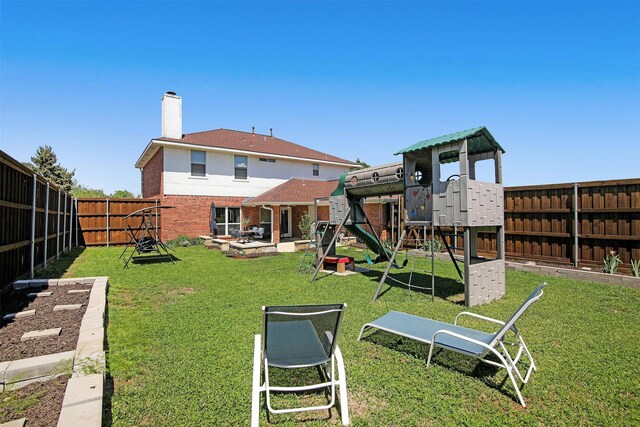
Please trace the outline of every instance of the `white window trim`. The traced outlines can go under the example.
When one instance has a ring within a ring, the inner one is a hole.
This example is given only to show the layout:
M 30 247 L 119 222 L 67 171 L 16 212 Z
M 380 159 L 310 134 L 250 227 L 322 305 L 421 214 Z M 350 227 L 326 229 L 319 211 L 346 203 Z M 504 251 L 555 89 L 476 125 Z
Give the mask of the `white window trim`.
M 233 177 L 234 181 L 246 182 L 249 178 L 248 170 L 249 162 L 249 156 L 236 154 L 233 158 L 234 166 L 234 172 Z M 244 168 L 238 168 L 236 165 L 236 158 L 238 157 L 244 157 L 246 160 L 246 167 Z M 247 178 L 237 178 L 236 175 L 236 170 L 239 169 L 245 169 Z
M 190 155 L 190 173 L 189 177 L 191 178 L 202 179 L 206 179 L 207 175 L 207 152 L 203 150 L 197 150 L 191 149 L 189 153 Z M 197 175 L 193 175 L 192 166 L 193 164 L 200 165 L 204 165 L 204 174 L 203 176 Z M 199 162 L 194 162 L 191 154 L 195 152 L 199 152 L 204 154 L 204 161 L 203 163 Z

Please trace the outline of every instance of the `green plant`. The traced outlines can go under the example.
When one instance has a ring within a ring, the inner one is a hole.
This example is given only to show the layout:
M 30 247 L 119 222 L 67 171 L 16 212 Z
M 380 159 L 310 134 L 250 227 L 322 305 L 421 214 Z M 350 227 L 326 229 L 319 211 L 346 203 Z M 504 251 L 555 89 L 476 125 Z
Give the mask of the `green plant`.
M 300 221 L 298 225 L 299 228 L 302 233 L 302 238 L 305 239 L 311 239 L 312 237 L 311 227 L 312 223 L 311 217 L 310 215 L 305 213 L 301 216 Z
M 633 260 L 632 258 L 631 263 L 631 268 L 630 266 L 631 273 L 633 277 L 640 277 L 640 259 L 638 260 Z
M 243 216 L 241 221 L 243 230 L 247 230 L 250 225 L 252 221 L 252 217 L 249 215 L 245 216 Z
M 443 251 L 444 247 L 444 245 L 442 241 L 438 239 L 434 239 L 434 241 L 433 248 L 435 253 L 439 253 Z M 428 252 L 432 252 L 431 241 L 432 240 L 426 240 L 422 245 L 423 250 L 427 251 Z
M 610 251 L 609 255 L 606 256 L 603 261 L 604 263 L 603 272 L 610 274 L 614 274 L 617 270 L 620 264 L 622 264 L 621 260 L 618 254 L 615 253 L 615 251 Z
M 197 245 L 201 245 L 205 242 L 202 238 L 196 237 L 190 237 L 186 235 L 178 235 L 175 239 L 171 240 L 166 243 L 171 249 L 178 246 L 185 247 Z

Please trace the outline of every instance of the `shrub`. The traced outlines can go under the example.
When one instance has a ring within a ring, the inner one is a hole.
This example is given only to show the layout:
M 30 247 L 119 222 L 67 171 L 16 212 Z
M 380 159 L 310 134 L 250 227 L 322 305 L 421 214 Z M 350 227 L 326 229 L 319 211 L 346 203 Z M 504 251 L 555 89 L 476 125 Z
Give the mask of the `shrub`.
M 302 238 L 305 239 L 311 239 L 312 237 L 311 227 L 312 223 L 311 217 L 310 215 L 306 213 L 302 215 L 299 223 L 298 226 L 302 233 Z
M 438 253 L 442 252 L 444 248 L 444 245 L 442 241 L 438 239 L 434 239 L 433 252 Z M 424 250 L 428 252 L 432 252 L 431 241 L 432 240 L 427 240 L 422 244 L 423 250 Z
M 175 247 L 180 246 L 185 247 L 197 245 L 201 245 L 205 242 L 202 238 L 196 237 L 190 237 L 186 235 L 178 235 L 175 239 L 171 240 L 166 243 L 168 247 Z

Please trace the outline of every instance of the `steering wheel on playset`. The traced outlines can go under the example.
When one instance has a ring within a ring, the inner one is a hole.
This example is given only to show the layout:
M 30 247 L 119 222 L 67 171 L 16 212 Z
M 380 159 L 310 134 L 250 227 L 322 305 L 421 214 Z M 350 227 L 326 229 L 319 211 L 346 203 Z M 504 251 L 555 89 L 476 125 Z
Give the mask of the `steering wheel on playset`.
M 453 180 L 454 177 L 457 177 L 456 181 L 459 181 L 460 177 L 460 175 L 458 174 L 452 174 L 454 175 L 449 176 L 446 181 L 448 182 L 449 181 Z

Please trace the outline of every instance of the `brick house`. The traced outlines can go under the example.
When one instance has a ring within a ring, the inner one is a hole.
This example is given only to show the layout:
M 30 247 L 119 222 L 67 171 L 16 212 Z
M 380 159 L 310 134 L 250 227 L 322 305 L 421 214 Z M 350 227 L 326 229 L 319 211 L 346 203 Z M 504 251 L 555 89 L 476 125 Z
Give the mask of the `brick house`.
M 162 212 L 162 237 L 167 241 L 182 233 L 190 236 L 209 235 L 211 204 L 216 204 L 217 235 L 229 235 L 234 228 L 241 228 L 244 217 L 251 224 L 263 226 L 273 242 L 279 242 L 281 238 L 301 236 L 297 225 L 303 212 L 312 213 L 314 197 L 326 197 L 335 188 L 336 182 L 327 182 L 338 179 L 341 174 L 360 167 L 357 163 L 309 148 L 269 135 L 225 129 L 220 129 L 186 134 L 182 134 L 182 98 L 168 91 L 162 98 L 162 136 L 150 140 L 135 165 L 141 172 L 142 197 L 156 198 L 164 205 L 177 207 Z

